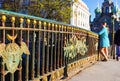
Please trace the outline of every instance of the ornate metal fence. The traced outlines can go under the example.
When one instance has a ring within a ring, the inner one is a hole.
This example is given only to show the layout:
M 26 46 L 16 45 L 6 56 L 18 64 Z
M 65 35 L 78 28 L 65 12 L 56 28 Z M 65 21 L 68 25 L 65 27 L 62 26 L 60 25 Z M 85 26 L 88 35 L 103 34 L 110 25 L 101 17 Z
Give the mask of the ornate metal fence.
M 0 65 L 0 81 L 31 81 L 29 80 L 36 81 L 41 81 L 39 80 L 46 81 L 52 81 L 61 76 L 65 73 L 64 69 L 67 63 L 68 72 L 77 66 L 82 66 L 87 63 L 97 60 L 97 54 L 98 36 L 94 33 L 77 27 L 62 23 L 54 21 L 28 15 L 25 15 L 17 13 L 1 10 L 0 11 Z

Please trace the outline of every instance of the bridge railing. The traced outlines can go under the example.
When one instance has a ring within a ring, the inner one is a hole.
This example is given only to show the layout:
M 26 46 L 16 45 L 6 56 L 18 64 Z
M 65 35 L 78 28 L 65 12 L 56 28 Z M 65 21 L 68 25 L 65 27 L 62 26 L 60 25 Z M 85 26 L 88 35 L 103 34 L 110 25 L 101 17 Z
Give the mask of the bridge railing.
M 98 38 L 97 34 L 71 25 L 58 22 L 37 17 L 8 11 L 2 10 L 0 10 L 0 57 L 1 55 L 0 62 L 1 66 L 0 71 L 0 81 L 30 81 L 30 80 L 34 81 L 38 81 L 42 80 L 43 81 L 47 81 L 51 80 L 52 81 L 61 76 L 70 71 L 78 66 L 83 66 L 87 63 L 90 63 L 97 60 L 98 48 L 97 50 L 98 42 Z M 64 70 L 65 66 L 68 70 Z M 66 65 L 66 63 L 67 64 L 67 68 Z

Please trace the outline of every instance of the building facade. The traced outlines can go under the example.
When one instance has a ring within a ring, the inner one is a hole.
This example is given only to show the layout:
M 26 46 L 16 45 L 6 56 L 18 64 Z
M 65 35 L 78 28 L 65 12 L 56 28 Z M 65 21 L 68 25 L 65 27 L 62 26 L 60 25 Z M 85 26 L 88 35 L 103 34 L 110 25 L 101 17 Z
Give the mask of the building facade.
M 71 15 L 72 15 L 71 19 L 71 23 L 70 21 L 71 25 L 73 25 L 87 30 L 90 30 L 90 20 L 89 22 L 90 18 L 90 14 L 89 9 L 85 3 L 81 0 L 76 1 L 78 2 L 73 3 L 72 7 L 72 11 Z
M 95 32 L 98 32 L 99 31 L 101 27 L 101 23 L 103 22 L 107 22 L 109 29 L 109 36 L 111 41 L 113 37 L 112 37 L 115 31 L 117 30 L 120 25 L 120 20 L 119 22 L 120 16 L 120 9 L 117 4 L 118 3 L 114 4 L 112 0 L 104 0 L 104 3 L 103 1 L 101 8 L 98 4 L 98 6 L 95 10 L 95 17 L 92 23 L 91 24 L 91 30 Z

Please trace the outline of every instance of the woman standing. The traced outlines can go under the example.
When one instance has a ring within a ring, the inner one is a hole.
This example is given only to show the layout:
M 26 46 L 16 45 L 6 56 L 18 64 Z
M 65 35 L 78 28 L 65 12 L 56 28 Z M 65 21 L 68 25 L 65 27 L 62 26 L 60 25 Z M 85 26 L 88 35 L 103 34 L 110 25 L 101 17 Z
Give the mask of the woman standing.
M 103 59 L 107 61 L 108 59 L 108 48 L 110 45 L 108 34 L 108 32 L 107 23 L 105 22 L 102 23 L 102 28 L 98 34 L 99 34 L 99 43 L 100 53 L 103 55 L 105 59 Z

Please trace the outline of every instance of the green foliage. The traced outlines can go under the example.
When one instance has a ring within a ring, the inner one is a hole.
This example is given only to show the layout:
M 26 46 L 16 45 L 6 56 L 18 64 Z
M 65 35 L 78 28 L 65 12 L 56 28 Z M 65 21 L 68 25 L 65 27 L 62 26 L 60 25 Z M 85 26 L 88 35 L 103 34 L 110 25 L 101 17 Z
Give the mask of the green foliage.
M 8 0 L 4 0 L 2 4 L 2 8 L 6 10 L 14 11 L 18 12 L 20 7 L 19 2 L 20 4 L 20 0 L 16 0 L 12 1 Z
M 71 6 L 74 2 L 71 1 L 73 0 L 37 0 L 36 4 L 34 3 L 35 4 L 31 4 L 27 6 L 20 6 L 20 1 L 22 0 L 16 0 L 12 1 L 8 0 L 4 0 L 3 5 L 2 3 L 2 8 L 6 10 L 9 10 L 18 12 L 22 9 L 24 9 L 28 10 L 28 14 L 31 15 L 37 16 L 40 17 L 54 20 L 63 22 L 68 23 L 70 23 L 71 11 Z M 75 0 L 76 3 L 77 0 Z
M 53 19 L 51 20 L 61 21 L 67 23 L 69 23 L 70 19 L 71 7 L 71 0 L 38 0 L 37 4 L 31 5 L 28 7 L 28 10 L 29 14 L 42 17 L 42 18 Z

